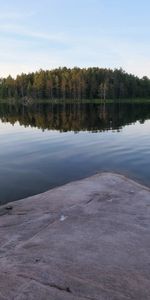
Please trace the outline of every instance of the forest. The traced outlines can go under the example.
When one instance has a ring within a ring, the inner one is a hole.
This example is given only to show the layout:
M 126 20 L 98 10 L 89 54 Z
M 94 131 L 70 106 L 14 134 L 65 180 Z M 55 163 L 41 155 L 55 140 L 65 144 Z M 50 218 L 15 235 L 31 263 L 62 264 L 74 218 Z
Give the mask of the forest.
M 34 73 L 17 75 L 15 79 L 10 76 L 6 78 L 0 78 L 0 99 L 21 99 L 26 97 L 29 99 L 47 99 L 51 100 L 56 99 L 72 99 L 72 101 L 86 99 L 117 99 L 140 98 L 150 98 L 150 79 L 147 77 L 139 78 L 134 75 L 126 73 L 123 69 L 117 69 L 113 70 L 94 67 L 95 68 L 79 68 L 75 67 L 71 69 L 65 67 L 52 70 L 40 70 Z

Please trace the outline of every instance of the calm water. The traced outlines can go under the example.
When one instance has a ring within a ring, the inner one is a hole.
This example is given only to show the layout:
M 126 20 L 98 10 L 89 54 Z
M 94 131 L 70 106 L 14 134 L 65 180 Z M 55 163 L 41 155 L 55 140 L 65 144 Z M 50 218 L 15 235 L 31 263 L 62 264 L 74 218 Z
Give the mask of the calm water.
M 94 174 L 101 171 L 113 171 L 129 175 L 131 178 L 135 178 L 146 185 L 150 186 L 150 104 L 120 104 L 98 105 L 94 104 L 54 105 L 42 104 L 28 106 L 0 104 L 0 204 L 15 200 L 39 193 L 56 186 Z

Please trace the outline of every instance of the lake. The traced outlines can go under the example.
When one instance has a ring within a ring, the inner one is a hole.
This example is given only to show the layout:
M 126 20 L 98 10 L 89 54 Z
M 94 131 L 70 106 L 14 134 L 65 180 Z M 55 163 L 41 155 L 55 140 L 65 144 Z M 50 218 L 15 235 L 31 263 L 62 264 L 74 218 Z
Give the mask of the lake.
M 18 104 L 12 105 L 4 103 L 0 105 L 0 204 L 2 204 L 46 191 L 47 190 L 74 180 L 86 177 L 102 171 L 112 171 L 127 175 L 132 178 L 150 187 L 150 104 L 121 103 L 103 104 L 40 104 L 24 105 Z

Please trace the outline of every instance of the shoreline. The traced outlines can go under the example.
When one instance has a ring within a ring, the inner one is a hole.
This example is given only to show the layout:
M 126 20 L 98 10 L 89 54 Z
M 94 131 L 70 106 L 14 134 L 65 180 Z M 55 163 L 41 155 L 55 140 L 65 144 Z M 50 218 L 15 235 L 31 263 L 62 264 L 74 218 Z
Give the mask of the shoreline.
M 150 104 L 150 98 L 139 98 L 141 97 L 133 98 L 124 98 L 104 99 L 97 98 L 91 99 L 71 99 L 73 98 L 67 99 L 56 99 L 58 98 L 50 99 L 52 98 L 44 99 L 26 97 L 26 101 L 23 100 L 25 99 L 21 97 L 19 98 L 3 98 L 5 99 L 0 98 L 0 103 L 3 104 L 10 104 L 14 105 L 21 104 L 26 106 L 30 106 L 34 104 Z

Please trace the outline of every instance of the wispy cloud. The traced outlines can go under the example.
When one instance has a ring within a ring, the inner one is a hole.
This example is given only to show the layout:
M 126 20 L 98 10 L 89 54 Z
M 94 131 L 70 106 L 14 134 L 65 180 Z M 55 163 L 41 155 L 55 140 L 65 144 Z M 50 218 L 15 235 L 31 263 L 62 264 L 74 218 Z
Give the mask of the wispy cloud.
M 25 18 L 33 17 L 35 14 L 35 12 L 14 12 L 10 11 L 12 12 L 0 12 L 0 20 L 6 21 L 11 20 L 23 20 Z
M 150 76 L 150 26 L 149 11 L 150 5 L 147 0 L 147 8 L 141 3 L 134 5 L 136 1 L 126 0 L 125 2 L 110 0 L 82 0 L 71 1 L 69 0 L 42 0 L 44 1 L 28 0 L 24 1 L 14 0 L 9 6 L 9 10 L 7 10 L 7 4 L 2 0 L 0 14 L 0 77 L 10 73 L 13 75 L 23 72 L 27 72 L 41 68 L 47 69 L 65 65 L 69 67 L 78 66 L 82 67 L 95 66 L 115 68 L 123 67 L 126 71 L 142 76 L 145 74 Z
M 102 36 L 98 38 L 86 36 L 82 38 L 74 35 L 73 37 L 65 35 L 65 39 L 69 46 L 62 50 L 58 47 L 53 48 L 50 43 L 49 48 L 43 47 L 43 43 L 39 43 L 39 47 L 35 47 L 34 39 L 29 40 L 17 39 L 14 44 L 12 36 L 11 35 L 10 40 L 1 37 L 0 59 L 1 63 L 0 76 L 8 75 L 10 73 L 14 76 L 18 73 L 35 71 L 41 68 L 48 69 L 63 66 L 71 67 L 76 66 L 84 67 L 93 66 L 117 68 L 121 67 L 130 73 L 134 73 L 139 76 L 143 76 L 145 75 L 150 76 L 150 62 L 149 56 L 145 57 L 142 52 L 144 49 L 142 45 L 133 43 L 129 43 L 125 39 L 124 41 L 113 37 Z M 26 32 L 29 36 L 41 41 L 41 40 L 45 39 L 49 41 L 54 41 L 52 36 L 46 33 Z M 60 41 L 59 34 L 56 39 Z M 53 36 L 55 40 L 57 34 Z M 11 52 L 10 49 L 10 44 L 11 46 Z
M 37 39 L 41 39 L 49 41 L 56 41 L 65 43 L 66 37 L 63 33 L 52 33 L 54 34 L 44 32 L 34 31 L 29 28 L 29 29 L 22 26 L 15 25 L 9 24 L 1 24 L 0 27 L 0 31 L 1 33 L 5 33 L 22 36 L 25 37 L 33 38 Z

